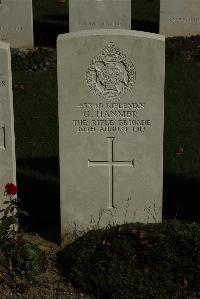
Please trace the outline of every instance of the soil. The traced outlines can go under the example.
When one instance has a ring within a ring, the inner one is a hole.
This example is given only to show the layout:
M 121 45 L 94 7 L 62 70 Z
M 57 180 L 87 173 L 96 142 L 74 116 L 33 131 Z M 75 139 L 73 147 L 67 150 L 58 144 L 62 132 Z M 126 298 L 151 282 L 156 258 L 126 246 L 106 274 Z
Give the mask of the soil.
M 46 272 L 38 276 L 36 280 L 34 281 L 21 280 L 16 282 L 14 285 L 7 280 L 7 282 L 0 282 L 0 299 L 16 299 L 20 298 L 37 299 L 80 299 L 78 298 L 87 299 L 92 299 L 92 298 L 82 293 L 77 291 L 72 287 L 70 283 L 60 276 L 59 272 L 56 266 L 56 255 L 60 248 L 59 246 L 43 239 L 37 235 L 25 234 L 24 237 L 25 240 L 34 244 L 37 244 L 42 251 L 46 253 L 47 258 L 48 268 Z

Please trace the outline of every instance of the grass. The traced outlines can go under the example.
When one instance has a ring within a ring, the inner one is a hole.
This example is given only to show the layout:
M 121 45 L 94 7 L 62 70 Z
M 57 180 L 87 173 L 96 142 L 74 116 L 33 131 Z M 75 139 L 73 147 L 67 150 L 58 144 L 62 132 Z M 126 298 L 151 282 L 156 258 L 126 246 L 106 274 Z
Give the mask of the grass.
M 200 104 L 198 96 L 200 92 L 199 75 L 200 65 L 194 62 L 185 63 L 177 60 L 175 63 L 166 65 L 166 91 L 165 96 L 166 100 L 165 111 L 165 138 L 166 136 L 165 149 L 167 155 L 165 155 L 165 170 L 172 173 L 185 176 L 189 176 L 193 177 L 198 175 L 197 170 L 200 166 L 197 132 L 200 130 L 199 114 L 200 108 Z M 183 147 L 183 154 L 179 156 L 174 155 L 179 147 Z
M 24 209 L 30 214 L 30 228 L 39 229 L 51 229 L 58 233 L 60 227 L 59 200 L 59 168 L 58 135 L 57 91 L 56 58 L 56 49 L 36 52 L 33 65 L 39 67 L 34 71 L 30 71 L 26 60 L 20 65 L 16 65 L 16 56 L 13 60 L 13 75 L 14 97 L 16 144 L 17 168 L 17 177 Z M 165 113 L 164 156 L 164 218 L 173 218 L 199 220 L 200 176 L 200 159 L 199 134 L 200 124 L 199 119 L 200 103 L 198 97 L 200 93 L 199 74 L 200 65 L 199 58 L 188 60 L 180 54 L 181 48 L 177 50 L 177 54 L 173 56 L 174 51 L 173 44 L 167 43 L 167 53 L 171 53 L 172 59 L 167 59 L 166 68 Z M 64 31 L 67 25 L 67 3 L 59 4 L 54 0 L 34 0 L 34 13 L 36 41 L 36 45 L 48 45 L 55 46 L 56 35 Z M 158 24 L 158 1 L 144 0 L 138 0 L 134 2 L 136 18 L 138 22 L 139 30 L 144 25 L 151 29 L 151 24 Z M 48 61 L 47 68 L 40 68 L 40 62 Z M 182 41 L 176 41 L 176 47 L 182 45 Z M 188 40 L 188 48 L 192 47 L 192 41 Z
M 38 46 L 48 46 L 52 45 L 55 46 L 56 42 L 57 35 L 60 33 L 64 33 L 68 32 L 69 25 L 68 24 L 68 2 L 60 4 L 55 0 L 33 0 L 34 27 L 34 32 L 35 44 Z
M 59 232 L 59 190 L 58 131 L 57 94 L 56 69 L 42 72 L 26 72 L 23 70 L 17 70 L 13 72 L 14 93 L 15 125 L 16 139 L 17 174 L 17 178 L 20 191 L 19 195 L 22 199 L 24 205 L 24 209 L 30 214 L 29 221 L 33 226 L 53 228 Z M 43 79 L 48 77 L 48 81 Z M 44 212 L 46 209 L 48 212 Z
M 17 150 L 18 158 L 22 158 L 43 157 L 43 156 L 48 157 L 57 156 L 58 152 L 58 144 L 56 140 L 58 140 L 58 130 L 57 107 L 57 92 L 56 69 L 43 72 L 28 72 L 18 71 L 13 75 L 15 102 L 15 120 L 17 128 L 17 139 L 20 143 L 17 142 Z M 44 76 L 49 80 L 44 80 Z
M 160 1 L 158 0 L 135 0 L 133 1 L 132 2 L 132 29 L 137 30 L 151 32 L 158 33 L 159 31 L 159 23 L 160 5 Z
M 199 204 L 198 200 L 200 193 L 200 177 L 199 173 L 200 163 L 199 157 L 200 155 L 198 133 L 200 127 L 198 110 L 200 109 L 200 104 L 198 98 L 198 94 L 200 94 L 199 75 L 200 64 L 197 62 L 186 62 L 178 59 L 172 63 L 167 63 L 166 68 L 165 110 L 164 160 L 164 208 L 165 206 L 164 215 L 168 218 L 172 218 L 177 217 L 181 219 L 199 220 Z
M 113 299 L 170 299 L 199 298 L 200 292 L 199 280 L 200 278 L 200 234 L 199 225 L 195 224 L 184 223 L 177 221 L 172 221 L 161 224 L 128 224 L 90 231 L 67 246 L 58 254 L 58 259 L 62 275 L 69 279 L 75 287 L 98 298 Z

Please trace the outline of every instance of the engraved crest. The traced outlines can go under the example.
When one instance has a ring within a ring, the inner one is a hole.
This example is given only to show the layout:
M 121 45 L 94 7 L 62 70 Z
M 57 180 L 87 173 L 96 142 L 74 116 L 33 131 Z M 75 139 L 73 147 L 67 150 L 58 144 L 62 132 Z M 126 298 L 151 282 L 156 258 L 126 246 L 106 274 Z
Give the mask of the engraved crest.
M 128 60 L 126 56 L 120 52 L 119 48 L 113 43 L 109 43 L 104 47 L 102 54 L 97 57 L 98 58 L 93 59 L 91 64 L 90 64 L 86 73 L 86 81 L 88 86 L 93 93 L 107 100 L 114 100 L 119 99 L 123 95 L 127 93 L 132 88 L 135 83 L 136 79 L 136 71 L 134 66 L 132 62 Z

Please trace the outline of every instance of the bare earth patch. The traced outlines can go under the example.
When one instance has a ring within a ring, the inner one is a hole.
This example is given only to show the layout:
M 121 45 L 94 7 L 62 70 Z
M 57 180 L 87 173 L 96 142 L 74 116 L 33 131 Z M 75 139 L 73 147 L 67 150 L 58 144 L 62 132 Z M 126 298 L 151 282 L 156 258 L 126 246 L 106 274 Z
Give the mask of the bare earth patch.
M 80 299 L 78 298 L 87 299 L 93 299 L 86 295 L 76 291 L 75 291 L 68 281 L 67 283 L 64 278 L 60 276 L 59 272 L 56 266 L 56 255 L 60 248 L 59 246 L 43 239 L 37 235 L 25 234 L 24 239 L 29 242 L 38 245 L 39 248 L 46 253 L 48 265 L 47 271 L 37 277 L 36 281 L 29 281 L 21 280 L 17 281 L 15 285 L 12 286 L 5 282 L 0 281 L 0 299 L 15 299 L 20 298 L 37 299 Z

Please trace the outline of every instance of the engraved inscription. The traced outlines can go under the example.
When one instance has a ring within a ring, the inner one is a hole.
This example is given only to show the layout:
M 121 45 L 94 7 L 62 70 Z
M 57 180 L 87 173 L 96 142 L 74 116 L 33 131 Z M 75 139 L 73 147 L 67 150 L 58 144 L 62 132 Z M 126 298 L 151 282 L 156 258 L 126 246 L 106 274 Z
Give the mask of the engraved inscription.
M 200 22 L 200 17 L 194 17 L 184 16 L 180 17 L 176 16 L 177 17 L 170 17 L 169 19 L 169 23 L 196 23 Z
M 94 166 L 108 167 L 109 171 L 109 198 L 108 209 L 110 209 L 114 208 L 114 197 L 113 192 L 114 172 L 114 167 L 134 167 L 134 160 L 130 161 L 115 161 L 114 158 L 114 141 L 115 137 L 107 137 L 108 145 L 108 160 L 106 161 L 92 161 L 88 159 L 88 167 L 96 167 Z
M 5 88 L 7 84 L 5 77 L 6 76 L 1 75 L 3 76 L 0 76 L 0 103 L 3 103 L 6 99 L 7 94 L 6 92 L 6 88 Z
M 102 133 L 100 134 L 115 132 L 130 133 L 128 132 L 137 133 L 143 133 L 152 126 L 152 121 L 144 116 L 144 113 L 146 116 L 146 107 L 148 107 L 147 103 L 137 101 L 139 102 L 130 102 L 126 103 L 116 102 L 105 102 L 92 103 L 84 102 L 79 104 L 76 108 L 79 112 L 79 116 L 75 119 L 73 119 L 73 127 L 77 133 Z
M 24 29 L 22 25 L 17 25 L 19 24 L 13 25 L 2 25 L 1 23 L 0 28 L 0 35 L 1 33 L 0 39 L 3 41 L 7 41 L 7 37 L 6 34 L 10 32 L 16 32 L 14 33 L 22 32 Z M 6 4 L 1 2 L 1 0 L 0 1 L 0 14 L 3 15 L 9 15 L 10 7 Z
M 103 28 L 107 29 L 109 28 L 113 29 L 111 28 L 116 28 L 120 29 L 123 25 L 123 27 L 128 27 L 128 24 L 122 24 L 119 22 L 103 22 L 99 23 L 95 22 L 77 22 L 76 25 L 78 27 L 90 27 Z
M 23 27 L 21 26 L 8 26 L 10 27 L 6 26 L 0 26 L 0 31 L 12 31 L 19 32 L 23 30 Z
M 86 81 L 88 86 L 93 93 L 106 100 L 113 100 L 120 99 L 120 97 L 130 91 L 135 83 L 136 79 L 136 71 L 133 63 L 129 61 L 125 55 L 120 52 L 119 48 L 114 45 L 114 43 L 108 43 L 105 47 L 101 55 L 94 59 L 92 61 L 86 73 Z
M 3 80 L 0 80 L 0 87 L 4 87 L 6 84 L 7 83 Z
M 6 150 L 5 137 L 5 127 L 1 127 L 0 130 L 0 150 L 4 150 L 5 151 Z
M 92 22 L 77 22 L 76 25 L 78 27 L 93 27 L 106 28 L 110 28 L 108 27 L 113 28 L 113 27 L 116 28 L 121 28 L 123 24 L 122 24 L 119 22 L 103 22 L 99 23 L 91 21 Z M 126 23 L 124 26 L 128 26 Z

